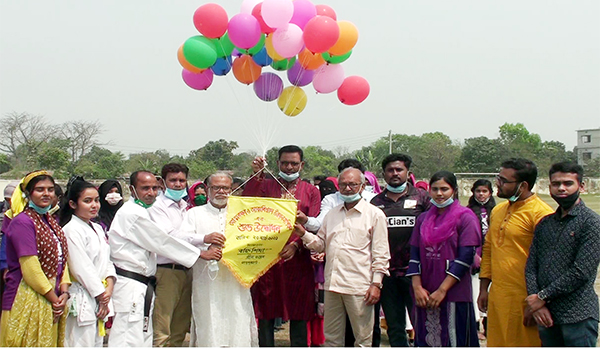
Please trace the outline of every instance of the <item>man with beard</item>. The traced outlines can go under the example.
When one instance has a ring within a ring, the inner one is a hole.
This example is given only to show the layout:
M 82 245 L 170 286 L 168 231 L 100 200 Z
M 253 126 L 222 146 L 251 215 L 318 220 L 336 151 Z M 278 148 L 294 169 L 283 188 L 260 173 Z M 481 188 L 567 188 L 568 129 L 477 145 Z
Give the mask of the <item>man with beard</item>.
M 274 346 L 274 318 L 290 319 L 290 336 L 291 346 L 307 347 L 307 322 L 315 315 L 315 283 L 310 251 L 302 246 L 299 236 L 291 235 L 287 243 L 280 253 L 282 260 L 269 269 L 252 287 L 252 291 L 255 313 L 259 321 L 259 343 L 260 347 L 269 346 Z M 251 166 L 255 175 L 245 186 L 243 196 L 298 199 L 298 209 L 307 216 L 314 217 L 318 216 L 320 205 L 320 194 L 316 187 L 300 179 L 300 172 L 304 165 L 302 149 L 292 144 L 281 148 L 278 152 L 278 165 L 279 171 L 277 179 L 266 179 L 263 171 L 266 159 L 262 157 L 255 158 Z
M 494 208 L 491 215 L 490 226 L 484 242 L 480 274 L 480 292 L 478 300 L 479 309 L 488 314 L 487 343 L 489 347 L 505 346 L 510 347 L 539 347 L 541 344 L 533 314 L 525 301 L 527 294 L 524 271 L 535 227 L 542 218 L 552 212 L 552 208 L 532 192 L 537 176 L 537 166 L 527 159 L 512 158 L 503 162 L 496 178 L 498 197 L 509 199 Z
M 430 207 L 429 195 L 426 191 L 416 188 L 407 181 L 409 169 L 413 158 L 404 154 L 390 154 L 382 162 L 383 175 L 387 185 L 383 192 L 374 197 L 371 201 L 372 204 L 383 210 L 387 218 L 387 227 L 391 258 L 389 271 L 391 275 L 383 277 L 383 286 L 381 292 L 381 302 L 385 315 L 388 327 L 387 331 L 391 347 L 408 347 L 408 340 L 406 330 L 406 311 L 411 312 L 413 305 L 412 298 L 410 293 L 411 279 L 405 276 L 407 271 L 410 258 L 410 247 L 409 243 L 414 225 L 418 216 Z
M 553 164 L 549 171 L 551 196 L 559 205 L 555 213 L 542 219 L 536 228 L 525 271 L 528 293 L 527 302 L 534 314 L 534 318 L 538 324 L 539 333 L 543 346 L 554 347 L 595 347 L 598 335 L 599 305 L 594 289 L 594 283 L 598 266 L 600 262 L 600 216 L 584 204 L 578 195 L 584 190 L 582 166 L 571 162 Z

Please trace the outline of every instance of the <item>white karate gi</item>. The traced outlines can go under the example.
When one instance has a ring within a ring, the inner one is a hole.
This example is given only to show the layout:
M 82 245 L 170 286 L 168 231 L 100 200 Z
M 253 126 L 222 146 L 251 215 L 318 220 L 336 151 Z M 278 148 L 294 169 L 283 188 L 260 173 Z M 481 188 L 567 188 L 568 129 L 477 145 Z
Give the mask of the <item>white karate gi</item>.
M 119 210 L 115 216 L 108 234 L 112 261 L 116 267 L 148 277 L 153 276 L 156 271 L 156 256 L 159 254 L 187 267 L 191 267 L 196 261 L 200 254 L 200 250 L 189 244 L 172 236 L 165 232 L 151 220 L 147 210 L 136 204 L 131 197 Z M 144 302 L 147 285 L 130 278 L 119 276 L 113 294 L 113 300 L 115 308 L 115 316 L 108 343 L 109 347 L 152 347 L 153 330 L 151 318 L 148 324 L 148 329 L 144 333 Z
M 97 304 L 95 297 L 103 293 L 106 289 L 102 281 L 111 276 L 117 278 L 114 266 L 110 259 L 110 249 L 103 230 L 101 226 L 95 223 L 87 224 L 74 214 L 68 224 L 63 228 L 67 241 L 69 254 L 68 259 L 69 268 L 72 278 L 72 284 L 69 289 L 70 296 L 67 309 L 73 309 L 77 315 L 70 313 L 67 319 L 65 345 L 69 347 L 103 347 L 103 337 L 98 336 L 98 321 L 96 317 Z M 109 304 L 110 312 L 106 319 L 114 314 L 114 308 L 111 300 Z
M 204 347 L 258 347 L 258 333 L 250 289 L 242 286 L 225 265 L 219 263 L 219 272 L 209 272 L 207 260 L 199 259 L 193 266 L 192 300 L 193 336 L 189 346 Z M 209 203 L 203 206 L 191 208 L 186 214 L 180 230 L 194 232 L 202 237 L 214 232 L 224 233 L 227 209 L 218 209 Z

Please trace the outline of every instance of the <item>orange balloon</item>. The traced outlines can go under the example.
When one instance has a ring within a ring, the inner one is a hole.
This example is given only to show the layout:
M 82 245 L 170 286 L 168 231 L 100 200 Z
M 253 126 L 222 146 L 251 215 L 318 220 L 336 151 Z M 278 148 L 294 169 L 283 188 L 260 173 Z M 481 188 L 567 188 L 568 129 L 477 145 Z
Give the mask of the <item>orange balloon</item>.
M 262 67 L 255 63 L 250 55 L 244 55 L 237 58 L 233 61 L 232 68 L 233 73 L 236 79 L 240 82 L 248 85 L 256 81 L 261 75 Z
M 304 69 L 309 70 L 314 70 L 325 64 L 325 60 L 322 57 L 320 53 L 313 53 L 307 49 L 305 49 L 298 54 L 298 58 L 297 60 Z
M 271 33 L 266 36 L 265 42 L 265 46 L 268 56 L 272 58 L 272 59 L 276 61 L 280 61 L 286 59 L 286 58 L 278 54 L 275 50 L 273 46 L 272 39 L 272 33 Z
M 347 21 L 337 21 L 340 33 L 338 40 L 328 51 L 331 55 L 342 55 L 353 49 L 356 44 L 358 40 L 358 30 L 355 25 L 351 22 Z
M 182 67 L 187 70 L 193 73 L 201 73 L 207 69 L 201 69 L 194 66 L 189 63 L 184 56 L 183 51 L 183 45 L 181 45 L 178 50 L 177 55 L 178 60 Z

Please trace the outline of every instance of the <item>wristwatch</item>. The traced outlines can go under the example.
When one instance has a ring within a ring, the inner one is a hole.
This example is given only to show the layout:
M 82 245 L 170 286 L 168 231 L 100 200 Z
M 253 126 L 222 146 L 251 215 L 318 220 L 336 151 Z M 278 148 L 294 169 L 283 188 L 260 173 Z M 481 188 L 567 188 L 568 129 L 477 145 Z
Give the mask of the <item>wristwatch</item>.
M 538 292 L 538 298 L 543 301 L 546 301 L 547 297 L 547 294 L 545 290 L 542 290 Z
M 370 285 L 375 286 L 380 289 L 382 289 L 383 285 L 381 282 L 379 283 L 374 282 Z

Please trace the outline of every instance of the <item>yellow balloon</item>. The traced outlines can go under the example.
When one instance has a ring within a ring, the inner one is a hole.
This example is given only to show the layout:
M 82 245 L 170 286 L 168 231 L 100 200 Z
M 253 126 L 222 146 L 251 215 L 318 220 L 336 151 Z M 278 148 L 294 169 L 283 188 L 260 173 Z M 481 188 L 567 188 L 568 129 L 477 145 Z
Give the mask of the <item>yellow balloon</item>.
M 277 101 L 277 103 L 282 112 L 288 116 L 295 116 L 302 112 L 306 106 L 307 100 L 307 96 L 303 89 L 299 87 L 293 86 L 289 86 L 284 89 L 281 94 Z
M 280 61 L 286 59 L 280 55 L 276 52 L 273 46 L 272 39 L 272 34 L 268 34 L 266 37 L 265 42 L 265 46 L 268 56 L 272 58 L 272 59 L 276 61 Z
M 342 55 L 353 49 L 358 40 L 358 30 L 355 25 L 351 22 L 347 21 L 338 21 L 337 23 L 339 28 L 340 34 L 336 44 L 328 50 L 329 54 L 337 56 Z

